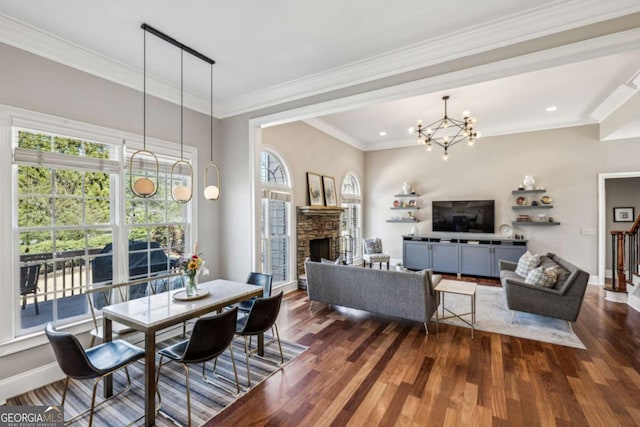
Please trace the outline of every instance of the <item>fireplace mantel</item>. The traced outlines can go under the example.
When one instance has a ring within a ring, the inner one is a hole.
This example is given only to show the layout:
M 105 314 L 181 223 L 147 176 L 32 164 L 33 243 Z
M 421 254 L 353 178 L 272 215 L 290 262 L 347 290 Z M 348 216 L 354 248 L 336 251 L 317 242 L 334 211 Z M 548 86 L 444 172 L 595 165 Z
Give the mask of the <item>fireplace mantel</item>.
M 298 206 L 297 209 L 299 214 L 306 215 L 340 215 L 344 210 L 344 208 L 340 207 L 313 206 Z

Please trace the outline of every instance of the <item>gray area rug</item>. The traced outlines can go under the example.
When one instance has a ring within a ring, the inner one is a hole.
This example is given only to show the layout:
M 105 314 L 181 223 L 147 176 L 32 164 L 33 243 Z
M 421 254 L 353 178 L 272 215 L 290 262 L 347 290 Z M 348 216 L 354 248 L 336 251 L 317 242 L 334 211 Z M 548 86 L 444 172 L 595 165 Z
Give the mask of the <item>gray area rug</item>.
M 512 311 L 508 309 L 503 288 L 478 285 L 476 292 L 476 320 L 475 329 L 490 332 L 562 345 L 582 349 L 586 349 L 583 343 L 570 329 L 566 321 L 551 318 L 544 316 L 521 312 L 516 312 L 514 320 L 510 324 Z M 446 293 L 445 298 L 445 307 L 455 313 L 470 313 L 470 296 Z M 440 321 L 443 323 L 470 328 L 465 323 L 458 319 L 454 318 Z M 437 309 L 442 317 L 442 305 Z M 471 316 L 462 316 L 470 321 Z M 445 316 L 451 315 L 445 311 Z M 435 314 L 432 320 L 436 320 Z
M 191 409 L 192 425 L 197 426 L 201 425 L 238 399 L 251 391 L 257 385 L 276 372 L 280 368 L 270 361 L 281 362 L 277 343 L 273 343 L 265 347 L 265 360 L 255 357 L 250 358 L 251 379 L 252 389 L 242 390 L 239 396 L 235 396 L 202 381 L 202 364 L 191 365 L 190 370 Z M 98 407 L 94 415 L 93 426 L 121 426 L 128 425 L 144 414 L 144 365 L 138 361 L 129 367 L 132 384 L 131 389 L 102 406 Z M 172 362 L 162 366 L 159 388 L 162 398 L 162 411 L 183 425 L 187 425 L 187 412 L 185 378 L 184 370 L 181 364 Z M 7 405 L 47 405 L 60 403 L 64 384 L 62 380 L 7 400 Z M 64 409 L 66 420 L 89 407 L 93 380 L 71 380 Z M 243 338 L 236 337 L 233 343 L 234 355 L 241 387 L 246 387 L 247 376 Z M 218 358 L 217 373 L 229 378 L 234 379 L 230 355 L 228 349 Z M 305 351 L 307 347 L 293 343 L 282 341 L 285 365 Z M 127 380 L 123 369 L 114 375 L 114 393 L 124 388 Z M 171 426 L 176 424 L 159 414 L 156 418 L 156 426 Z M 173 338 L 158 344 L 159 348 L 178 342 L 181 338 Z M 78 420 L 73 425 L 81 426 L 88 425 L 88 414 Z M 98 387 L 96 402 L 102 401 L 102 383 Z M 211 377 L 212 362 L 207 362 L 207 375 Z M 133 426 L 144 425 L 143 420 L 138 420 Z M 266 335 L 265 342 L 271 338 Z

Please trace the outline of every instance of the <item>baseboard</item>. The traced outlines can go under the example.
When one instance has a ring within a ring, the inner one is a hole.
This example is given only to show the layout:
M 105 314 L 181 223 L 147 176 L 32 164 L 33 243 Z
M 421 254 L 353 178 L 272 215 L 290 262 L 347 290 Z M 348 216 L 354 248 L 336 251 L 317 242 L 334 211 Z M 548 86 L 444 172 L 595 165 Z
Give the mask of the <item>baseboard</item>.
M 60 369 L 56 361 L 36 368 L 29 371 L 18 374 L 11 377 L 0 380 L 0 405 L 5 405 L 7 400 L 12 397 L 19 395 L 59 380 L 65 377 L 64 373 Z
M 639 297 L 635 295 L 629 295 L 628 297 L 627 304 L 635 310 L 639 312 L 640 312 L 640 297 Z
M 281 291 L 285 294 L 295 291 L 298 289 L 297 281 L 292 281 L 273 288 L 272 291 L 272 295 L 274 295 Z
M 602 281 L 599 280 L 599 276 L 597 275 L 589 275 L 588 284 L 591 285 L 597 285 L 601 286 L 603 285 Z

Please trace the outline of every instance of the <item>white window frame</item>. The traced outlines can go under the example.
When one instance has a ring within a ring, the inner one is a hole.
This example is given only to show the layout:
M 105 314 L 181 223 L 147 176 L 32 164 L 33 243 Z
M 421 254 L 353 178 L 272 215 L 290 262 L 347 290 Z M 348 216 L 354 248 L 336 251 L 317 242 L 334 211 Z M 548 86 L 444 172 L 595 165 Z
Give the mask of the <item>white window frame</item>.
M 274 287 L 286 285 L 296 282 L 295 272 L 296 258 L 296 247 L 293 227 L 294 223 L 293 194 L 293 188 L 291 176 L 287 163 L 283 156 L 274 147 L 262 145 L 259 154 L 259 170 L 261 171 L 262 161 L 262 152 L 266 152 L 273 156 L 279 161 L 284 173 L 285 179 L 288 184 L 280 184 L 266 183 L 262 182 L 261 172 L 259 176 L 260 194 L 260 219 L 259 224 L 264 216 L 263 212 L 265 200 L 269 198 L 274 194 L 280 194 L 285 195 L 288 199 L 288 222 L 287 226 L 289 243 L 289 259 L 288 272 L 289 280 L 281 282 L 274 282 Z M 257 247 L 262 248 L 262 241 L 265 237 L 259 232 Z M 258 265 L 262 263 L 263 254 L 260 250 L 260 259 Z M 268 217 L 265 226 L 265 230 L 269 230 Z M 270 248 L 266 248 L 267 253 L 270 253 Z M 266 237 L 266 242 L 271 241 Z M 271 265 L 267 260 L 267 266 Z
M 361 185 L 359 180 L 354 172 L 348 171 L 344 175 L 340 185 L 341 193 L 341 206 L 348 204 L 358 204 L 359 206 L 357 219 L 360 233 L 359 240 L 354 239 L 353 244 L 353 264 L 360 264 L 362 261 L 362 241 L 363 237 L 362 214 L 362 194 Z M 347 193 L 343 192 L 345 180 L 349 177 L 355 181 L 357 193 Z
M 124 218 L 125 195 L 124 186 L 129 184 L 126 178 L 127 164 L 125 160 L 125 152 L 129 149 L 137 150 L 143 147 L 142 136 L 126 132 L 0 104 L 0 180 L 11 185 L 0 186 L 0 199 L 11 201 L 11 209 L 0 209 L 0 234 L 11 237 L 12 245 L 0 245 L 0 271 L 14 280 L 0 281 L 0 293 L 5 296 L 0 304 L 0 356 L 14 353 L 45 344 L 47 340 L 43 331 L 34 332 L 24 335 L 16 335 L 20 322 L 19 303 L 19 289 L 16 285 L 19 281 L 19 234 L 15 212 L 19 197 L 14 190 L 17 184 L 17 168 L 13 161 L 14 149 L 13 128 L 23 128 L 111 145 L 118 148 L 118 153 L 119 171 L 116 179 L 117 185 L 122 188 L 113 203 L 116 207 L 115 222 L 114 245 L 127 241 L 128 228 Z M 175 157 L 180 157 L 180 145 L 172 142 L 146 137 L 146 148 L 157 154 Z M 195 194 L 187 209 L 187 226 L 185 230 L 185 245 L 191 245 L 197 235 L 197 198 Z M 197 148 L 185 145 L 183 149 L 183 158 L 191 163 L 194 169 L 193 188 L 198 189 Z M 88 315 L 85 319 L 63 326 L 69 332 L 77 334 L 89 331 L 92 327 L 92 318 Z M 114 277 L 125 277 L 128 272 L 128 256 L 114 257 Z

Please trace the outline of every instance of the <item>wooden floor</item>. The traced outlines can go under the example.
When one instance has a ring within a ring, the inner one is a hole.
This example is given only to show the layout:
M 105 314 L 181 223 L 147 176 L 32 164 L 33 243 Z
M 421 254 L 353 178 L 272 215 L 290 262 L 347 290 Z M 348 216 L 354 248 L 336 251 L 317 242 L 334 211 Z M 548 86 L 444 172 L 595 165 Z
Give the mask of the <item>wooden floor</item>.
M 311 315 L 306 293 L 299 291 L 287 296 L 278 322 L 282 338 L 310 346 L 304 354 L 210 421 L 207 425 L 332 426 L 412 425 L 417 426 L 640 426 L 640 314 L 627 306 L 604 301 L 602 288 L 590 285 L 579 318 L 573 328 L 588 349 L 582 350 L 479 331 L 472 341 L 469 329 L 444 325 L 437 336 L 433 327 L 428 337 L 420 323 L 398 322 L 357 311 L 315 303 Z

